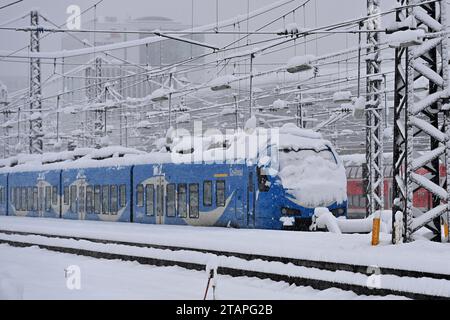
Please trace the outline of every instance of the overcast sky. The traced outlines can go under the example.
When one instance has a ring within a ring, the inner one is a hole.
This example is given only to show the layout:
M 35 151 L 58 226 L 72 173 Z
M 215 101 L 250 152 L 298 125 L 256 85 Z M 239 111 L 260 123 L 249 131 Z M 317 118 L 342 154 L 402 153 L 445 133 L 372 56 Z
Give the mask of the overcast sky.
M 164 16 L 185 24 L 191 25 L 191 10 L 192 0 L 104 0 L 97 8 L 97 16 L 116 16 L 120 18 L 150 16 Z M 366 11 L 366 0 L 311 0 L 306 12 L 307 27 L 313 27 L 315 23 L 314 18 L 314 1 L 317 1 L 319 14 L 318 25 L 323 25 L 365 15 Z M 28 12 L 32 8 L 38 8 L 45 15 L 58 24 L 64 23 L 68 16 L 66 12 L 67 7 L 72 4 L 80 5 L 82 11 L 99 0 L 24 0 L 22 3 L 0 10 L 0 24 L 23 13 Z M 216 0 L 193 0 L 194 6 L 194 25 L 200 25 L 216 22 Z M 26 32 L 0 31 L 0 50 L 15 50 L 29 44 L 29 36 Z M 218 0 L 219 6 L 219 21 L 239 15 L 244 15 L 247 11 L 247 0 Z M 28 67 L 24 64 L 0 62 L 0 78 L 9 75 L 26 74 Z M 345 36 L 337 36 L 331 41 L 320 42 L 320 51 L 335 51 L 345 45 Z M 59 50 L 61 43 L 59 34 L 48 36 L 41 44 L 41 51 Z M 272 15 L 267 15 L 263 18 L 254 19 L 250 26 L 250 30 L 262 25 L 269 17 L 273 18 L 281 12 L 288 11 L 296 5 L 301 4 L 305 0 L 298 0 L 296 3 L 285 7 L 286 9 L 274 11 Z M 250 11 L 254 10 L 274 2 L 274 0 L 249 0 Z M 382 9 L 391 8 L 397 3 L 393 0 L 382 0 Z M 93 18 L 93 9 L 82 17 L 82 22 Z M 30 24 L 28 18 L 18 23 L 12 24 L 12 26 L 25 26 Z M 303 23 L 303 14 L 301 10 L 296 16 L 297 21 L 301 26 Z M 12 2 L 12 0 L 0 0 L 0 6 Z M 220 44 L 220 39 L 206 39 Z M 285 20 L 292 23 L 293 17 L 289 16 Z M 279 28 L 279 25 L 272 29 Z

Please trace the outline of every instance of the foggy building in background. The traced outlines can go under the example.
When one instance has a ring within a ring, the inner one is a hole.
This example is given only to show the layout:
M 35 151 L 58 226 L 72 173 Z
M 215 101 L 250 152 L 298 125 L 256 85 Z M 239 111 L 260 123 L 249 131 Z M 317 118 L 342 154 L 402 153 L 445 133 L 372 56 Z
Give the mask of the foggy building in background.
M 124 49 L 112 50 L 108 56 L 102 55 L 107 62 L 102 64 L 102 78 L 114 78 L 122 75 L 130 75 L 124 83 L 115 85 L 115 89 L 125 97 L 140 98 L 146 96 L 159 87 L 154 81 L 148 81 L 147 76 L 143 75 L 147 67 L 162 67 L 186 60 L 204 53 L 204 48 L 176 40 L 166 39 L 143 46 Z M 119 31 L 174 31 L 189 30 L 191 26 L 184 25 L 165 17 L 153 16 L 122 20 L 116 17 L 104 16 L 84 23 L 81 28 L 91 30 L 95 29 L 101 31 L 107 30 L 112 32 L 82 33 L 64 34 L 62 38 L 62 50 L 70 50 L 89 47 L 90 45 L 101 46 L 154 36 L 152 33 L 122 33 Z M 77 68 L 78 70 L 73 74 L 73 78 L 68 78 L 63 85 L 66 92 L 89 85 L 81 77 L 86 75 L 84 66 L 95 59 L 95 54 L 87 55 L 65 59 L 64 73 Z M 64 101 L 78 101 L 83 100 L 82 93 L 78 92 L 76 96 L 69 94 L 64 97 Z M 185 36 L 196 41 L 204 41 L 204 35 L 198 34 Z M 196 81 L 196 74 L 185 74 L 186 78 Z M 158 82 L 164 82 L 166 79 L 152 79 Z M 195 63 L 202 63 L 203 59 L 198 59 Z M 132 76 L 135 72 L 138 75 Z

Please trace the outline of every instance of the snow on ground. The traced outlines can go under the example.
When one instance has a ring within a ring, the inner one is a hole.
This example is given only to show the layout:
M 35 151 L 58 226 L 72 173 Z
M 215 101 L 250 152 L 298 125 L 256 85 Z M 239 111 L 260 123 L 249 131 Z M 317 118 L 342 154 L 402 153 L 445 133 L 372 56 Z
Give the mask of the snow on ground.
M 450 274 L 450 243 L 443 244 L 422 240 L 394 246 L 390 242 L 391 235 L 381 233 L 381 244 L 376 247 L 371 246 L 371 234 L 337 234 L 317 232 L 296 232 L 272 230 L 257 230 L 180 226 L 135 224 L 131 223 L 102 222 L 2 216 L 0 220 L 0 229 L 52 234 L 133 242 L 137 242 L 205 249 L 289 257 L 322 261 L 349 263 L 412 270 Z
M 125 262 L 117 260 L 104 260 L 52 252 L 35 247 L 25 248 L 16 248 L 1 244 L 0 249 L 0 299 L 151 299 L 197 300 L 203 298 L 207 280 L 206 272 L 192 271 L 177 267 L 156 267 L 143 265 L 133 262 Z M 379 299 L 380 297 L 358 296 L 354 293 L 333 288 L 322 291 L 315 290 L 309 287 L 300 287 L 281 282 L 244 277 L 235 278 L 228 276 L 219 275 L 216 294 L 218 299 L 277 299 L 281 300 L 298 299 Z M 65 271 L 71 266 L 78 266 L 80 270 L 80 290 L 69 290 L 66 284 Z M 394 299 L 399 297 L 389 296 L 384 298 Z M 211 299 L 211 290 L 207 298 Z

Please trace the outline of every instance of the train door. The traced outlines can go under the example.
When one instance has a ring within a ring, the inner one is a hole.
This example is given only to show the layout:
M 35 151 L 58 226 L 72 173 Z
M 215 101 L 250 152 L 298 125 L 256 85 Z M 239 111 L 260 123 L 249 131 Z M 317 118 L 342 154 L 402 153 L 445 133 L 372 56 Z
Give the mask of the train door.
M 78 205 L 79 219 L 81 220 L 85 220 L 86 218 L 85 198 L 86 193 L 85 195 L 86 189 L 85 191 L 85 186 L 79 186 L 78 191 L 79 191 L 78 198 Z
M 39 216 L 43 216 L 45 208 L 44 209 L 45 203 L 44 204 L 45 199 L 45 191 L 43 186 L 39 186 L 38 189 L 38 209 Z
M 165 208 L 164 202 L 165 194 L 164 178 L 163 176 L 160 176 L 156 177 L 156 214 L 155 218 L 156 224 L 163 224 L 164 222 Z
M 255 191 L 254 174 L 252 170 L 252 168 L 248 173 L 247 194 L 247 226 L 250 227 L 254 227 L 255 225 Z

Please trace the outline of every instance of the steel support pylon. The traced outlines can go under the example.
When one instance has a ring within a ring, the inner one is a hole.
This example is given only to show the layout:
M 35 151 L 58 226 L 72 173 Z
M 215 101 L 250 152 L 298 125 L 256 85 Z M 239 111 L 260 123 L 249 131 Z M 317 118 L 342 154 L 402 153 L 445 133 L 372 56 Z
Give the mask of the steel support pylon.
M 30 108 L 30 115 L 29 126 L 30 130 L 29 135 L 29 153 L 43 153 L 43 141 L 42 120 L 41 109 L 42 105 L 41 96 L 41 66 L 39 58 L 30 58 L 30 92 L 29 90 L 30 100 L 29 104 Z M 34 10 L 30 13 L 32 29 L 30 39 L 30 52 L 40 52 L 39 23 L 39 12 Z
M 366 154 L 367 174 L 368 178 L 367 185 L 367 201 L 366 205 L 367 211 L 367 216 L 383 210 L 384 206 L 383 144 L 384 122 L 382 103 L 381 84 L 382 80 L 381 69 L 381 60 L 379 52 L 379 32 L 367 32 L 367 42 L 370 46 L 367 50 L 366 68 L 367 76 L 367 84 L 366 88 L 367 92 L 366 117 Z M 380 13 L 380 0 L 367 0 L 368 16 L 372 17 L 367 20 L 367 31 L 381 30 L 381 17 L 376 15 Z
M 447 108 L 443 107 L 448 98 L 448 44 L 447 35 L 436 34 L 431 37 L 424 37 L 422 44 L 419 39 L 405 43 L 396 49 L 395 54 L 394 140 L 394 149 L 393 160 L 394 170 L 393 193 L 393 227 L 397 212 L 401 213 L 397 218 L 402 217 L 403 228 L 393 228 L 393 243 L 398 239 L 411 242 L 413 233 L 424 226 L 433 231 L 436 235 L 440 234 L 439 218 L 443 215 L 447 216 L 449 211 L 448 197 L 450 190 L 445 178 L 449 177 L 450 144 L 448 140 L 450 129 L 447 124 L 449 119 Z M 446 29 L 446 0 L 436 2 L 399 0 L 399 5 L 403 7 L 396 14 L 398 23 L 408 19 L 415 19 L 414 24 L 408 24 L 424 30 L 429 35 Z M 420 189 L 424 189 L 430 192 L 432 199 L 426 208 L 422 205 L 415 207 L 413 194 Z M 444 179 L 440 180 L 440 159 L 445 160 L 446 172 Z M 418 88 L 427 90 L 420 93 Z M 421 88 L 425 82 L 427 87 Z M 401 237 L 397 233 L 401 232 Z
M 95 102 L 103 102 L 103 96 L 104 86 L 102 82 L 102 60 L 99 56 L 95 60 Z M 94 135 L 98 137 L 103 136 L 104 129 L 103 110 L 95 110 L 94 131 Z

